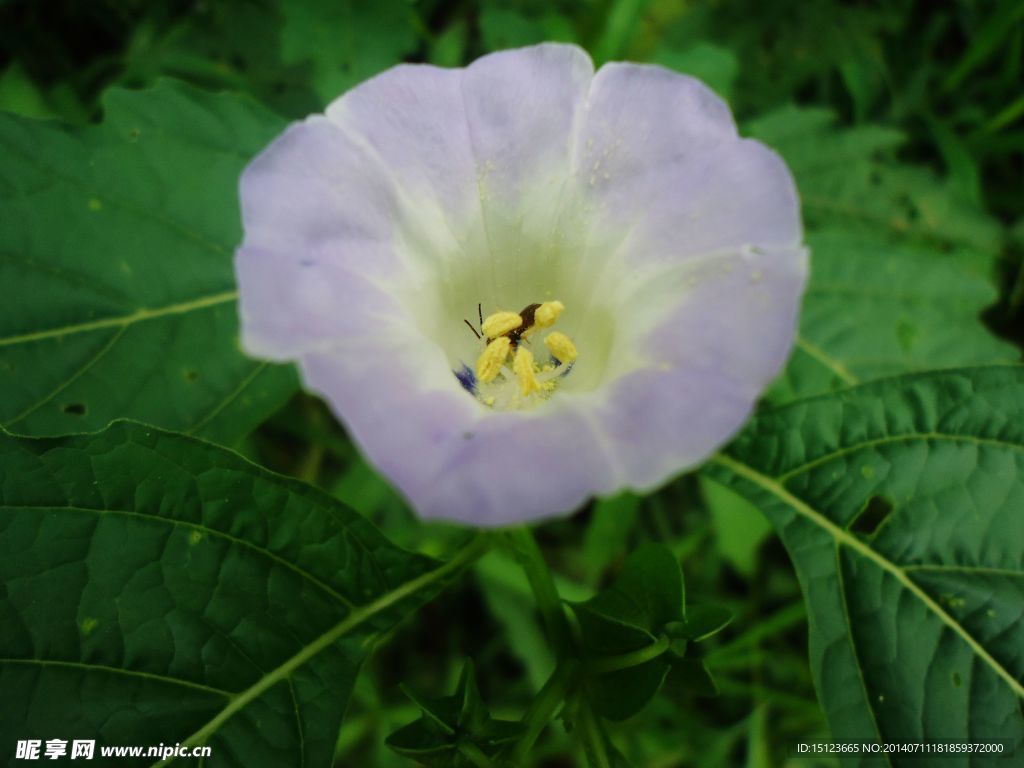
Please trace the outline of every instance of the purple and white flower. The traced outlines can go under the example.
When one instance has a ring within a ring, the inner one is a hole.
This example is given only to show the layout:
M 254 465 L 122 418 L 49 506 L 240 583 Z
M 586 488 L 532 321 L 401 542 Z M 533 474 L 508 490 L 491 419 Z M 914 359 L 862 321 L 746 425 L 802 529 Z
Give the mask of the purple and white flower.
M 236 257 L 244 347 L 255 357 L 297 362 L 308 388 L 324 396 L 369 459 L 424 517 L 455 519 L 478 525 L 510 524 L 571 511 L 590 497 L 625 489 L 648 490 L 706 459 L 743 425 L 760 393 L 782 367 L 791 349 L 807 268 L 797 194 L 790 173 L 776 154 L 755 141 L 740 139 L 727 105 L 699 81 L 657 67 L 614 63 L 595 72 L 587 54 L 575 46 L 549 44 L 487 55 L 462 70 L 401 64 L 347 92 L 320 114 L 292 125 L 250 164 L 240 181 L 245 237 Z

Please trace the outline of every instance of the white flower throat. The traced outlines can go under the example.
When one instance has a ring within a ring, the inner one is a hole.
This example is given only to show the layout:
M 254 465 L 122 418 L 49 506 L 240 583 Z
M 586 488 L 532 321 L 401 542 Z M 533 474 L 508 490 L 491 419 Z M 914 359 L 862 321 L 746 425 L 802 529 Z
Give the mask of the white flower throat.
M 552 327 L 565 309 L 560 300 L 527 305 L 521 312 L 500 311 L 480 319 L 479 333 L 467 319 L 470 329 L 486 344 L 473 369 L 465 365 L 455 375 L 464 388 L 485 405 L 500 410 L 514 410 L 532 407 L 546 399 L 557 389 L 560 380 L 569 374 L 577 357 L 576 347 L 567 335 L 558 331 L 551 331 L 544 336 L 544 344 L 550 357 L 550 362 L 538 363 L 531 348 L 539 331 Z

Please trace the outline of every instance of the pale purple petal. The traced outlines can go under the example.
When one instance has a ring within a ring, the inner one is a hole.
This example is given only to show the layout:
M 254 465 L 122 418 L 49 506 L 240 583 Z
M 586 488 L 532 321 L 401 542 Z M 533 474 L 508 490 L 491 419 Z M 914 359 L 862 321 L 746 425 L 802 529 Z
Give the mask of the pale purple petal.
M 792 178 L 780 158 L 758 142 L 739 140 L 727 107 L 711 90 L 697 80 L 656 67 L 630 64 L 611 64 L 602 68 L 594 78 L 588 109 L 579 140 L 578 176 L 587 186 L 596 233 L 606 237 L 617 231 L 629 231 L 627 254 L 639 266 L 664 261 L 677 262 L 687 257 L 747 244 L 797 246 L 802 237 L 798 200 Z
M 420 514 L 486 525 L 505 524 L 568 512 L 590 497 L 628 487 L 646 489 L 705 459 L 744 422 L 760 392 L 786 360 L 807 270 L 795 189 L 782 161 L 760 144 L 739 139 L 727 106 L 699 82 L 652 67 L 608 65 L 594 75 L 588 56 L 573 46 L 545 45 L 486 56 L 462 71 L 406 64 L 384 73 L 337 99 L 323 116 L 292 127 L 252 164 L 241 181 L 246 238 L 237 255 L 244 343 L 251 353 L 298 361 L 307 385 L 326 399 L 374 465 L 393 481 Z M 499 412 L 475 399 L 452 373 L 481 349 L 460 320 L 473 315 L 476 303 L 514 307 L 552 296 L 574 300 L 564 327 L 576 337 L 581 358 L 558 392 L 532 410 Z
M 617 452 L 628 486 L 647 491 L 683 469 L 697 465 L 727 441 L 745 422 L 761 392 L 782 369 L 793 343 L 798 307 L 806 279 L 806 254 L 801 250 L 758 249 L 706 259 L 689 273 L 684 284 L 678 286 L 678 308 L 663 322 L 636 342 L 653 364 L 623 376 L 612 384 L 610 397 L 599 407 L 600 417 Z
M 290 128 L 248 166 L 241 179 L 241 201 L 246 238 L 236 257 L 244 345 L 251 353 L 279 360 L 295 359 L 303 350 L 330 343 L 347 333 L 349 317 L 355 313 L 387 316 L 401 309 L 391 297 L 373 288 L 373 280 L 383 281 L 402 269 L 393 244 L 393 218 L 397 205 L 392 189 L 345 136 L 323 117 L 313 117 Z

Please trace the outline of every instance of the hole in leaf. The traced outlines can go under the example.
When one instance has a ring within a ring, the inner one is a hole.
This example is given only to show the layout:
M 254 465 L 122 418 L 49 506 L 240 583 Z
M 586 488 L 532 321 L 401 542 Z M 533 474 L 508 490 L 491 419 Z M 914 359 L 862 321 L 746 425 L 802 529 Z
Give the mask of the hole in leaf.
M 881 496 L 872 496 L 854 519 L 848 526 L 849 531 L 870 537 L 874 535 L 882 524 L 889 518 L 894 508 L 892 502 Z
M 87 410 L 85 405 L 81 403 L 73 403 L 64 405 L 62 409 L 65 414 L 80 416 L 84 416 Z

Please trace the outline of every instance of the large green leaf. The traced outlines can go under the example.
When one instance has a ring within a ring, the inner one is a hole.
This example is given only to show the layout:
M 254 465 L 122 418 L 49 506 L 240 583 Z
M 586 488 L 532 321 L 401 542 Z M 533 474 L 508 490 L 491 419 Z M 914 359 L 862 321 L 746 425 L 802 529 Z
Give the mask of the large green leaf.
M 812 670 L 835 737 L 889 741 L 1004 739 L 1019 755 L 1024 746 L 1024 439 L 1024 366 L 992 367 L 899 377 L 792 404 L 760 414 L 727 452 L 707 466 L 707 473 L 749 498 L 767 514 L 794 559 L 808 605 Z M 942 763 L 951 766 L 988 765 L 986 756 L 961 756 Z M 893 765 L 917 765 L 917 760 L 892 757 Z
M 771 395 L 777 402 L 895 374 L 978 364 L 1009 363 L 1020 359 L 1020 350 L 993 335 L 980 319 L 983 311 L 994 303 L 999 295 L 992 281 L 974 262 L 975 253 L 963 248 L 945 252 L 904 243 L 865 231 L 830 229 L 808 233 L 807 242 L 812 251 L 813 267 L 800 321 L 800 334 L 791 361 Z
M 980 317 L 999 297 L 992 279 L 1001 245 L 1002 229 L 977 203 L 963 197 L 955 186 L 928 170 L 899 163 L 893 154 L 904 138 L 898 132 L 878 126 L 838 128 L 828 110 L 787 108 L 749 123 L 746 131 L 777 149 L 791 166 L 799 188 L 812 256 L 811 277 L 800 322 L 800 333 L 791 363 L 770 397 L 777 403 L 894 374 L 1020 360 L 1020 351 L 993 336 Z
M 371 640 L 431 596 L 480 551 L 472 545 L 443 566 L 398 549 L 360 517 L 312 487 L 266 472 L 232 453 L 197 440 L 120 421 L 100 434 L 48 439 L 0 437 L 0 659 L 0 744 L 11 745 L 15 739 L 89 738 L 101 745 L 181 743 L 210 745 L 213 766 L 330 766 L 337 733 L 356 672 Z
M 807 223 L 813 228 L 827 225 L 887 232 L 902 237 L 934 243 L 963 245 L 988 253 L 999 248 L 1000 227 L 982 208 L 963 197 L 953 184 L 938 177 L 927 169 L 895 162 L 894 151 L 903 141 L 902 133 L 885 127 L 869 125 L 840 129 L 835 126 L 835 116 L 826 109 L 786 107 L 746 124 L 745 132 L 769 144 L 782 154 L 796 178 Z
M 404 0 L 378 0 L 372 3 L 355 0 L 306 0 L 306 2 L 280 2 L 279 7 L 282 18 L 281 35 L 281 56 L 287 64 L 311 64 L 314 89 L 325 105 L 351 87 L 383 70 L 400 62 L 416 48 L 419 41 L 418 28 L 424 23 L 418 19 L 413 5 Z
M 264 420 L 297 386 L 292 369 L 250 360 L 238 348 L 232 251 L 241 237 L 236 184 L 243 165 L 283 127 L 281 121 L 248 101 L 167 82 L 147 92 L 110 91 L 105 101 L 105 123 L 79 130 L 0 114 L 0 367 L 0 423 L 14 433 L 49 435 L 102 428 L 114 418 L 128 417 L 225 441 L 236 438 Z

